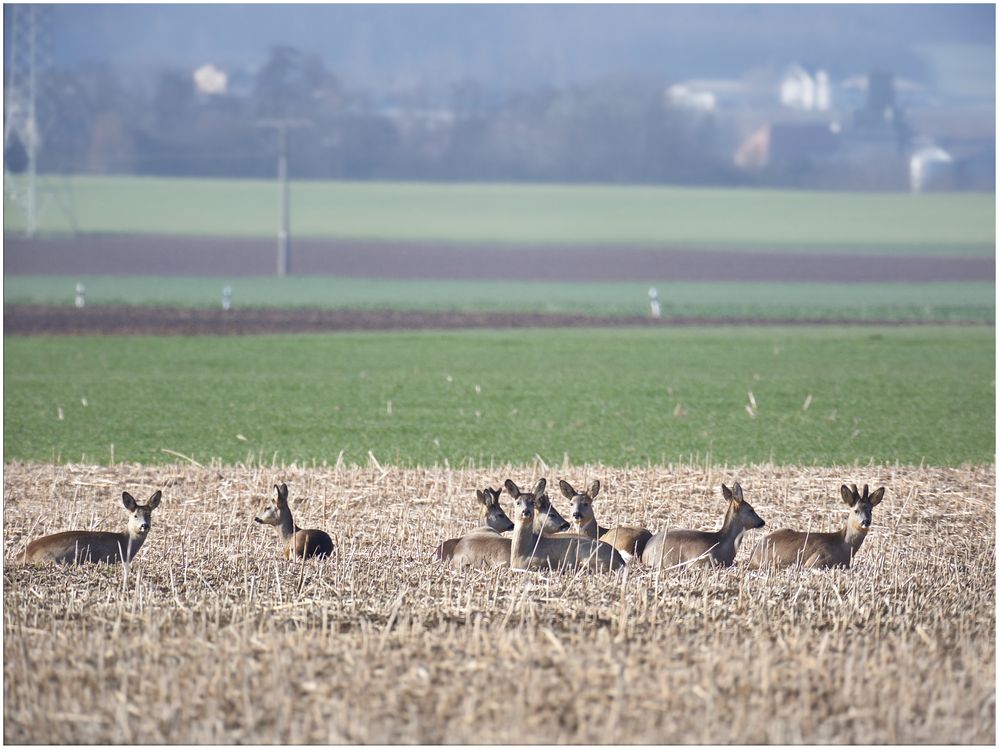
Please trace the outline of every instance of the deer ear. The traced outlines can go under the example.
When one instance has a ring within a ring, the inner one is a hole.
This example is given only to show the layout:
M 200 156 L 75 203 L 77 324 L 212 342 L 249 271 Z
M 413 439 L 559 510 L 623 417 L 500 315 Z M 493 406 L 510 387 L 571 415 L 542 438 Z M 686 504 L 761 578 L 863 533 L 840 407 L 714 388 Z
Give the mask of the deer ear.
M 512 480 L 508 479 L 504 483 L 504 487 L 505 487 L 509 495 L 515 499 L 519 496 L 521 492 L 519 488 Z
M 547 483 L 545 478 L 541 478 L 537 483 L 534 489 L 533 493 L 536 498 L 540 498 L 546 491 Z
M 595 498 L 599 493 L 601 487 L 599 480 L 594 480 L 588 490 L 587 494 L 591 500 Z
M 568 499 L 573 499 L 576 494 L 575 490 L 568 482 L 564 480 L 559 480 L 559 486 L 561 491 L 564 497 Z
M 476 490 L 476 495 L 477 501 L 481 504 L 488 506 L 489 502 L 485 494 L 480 490 Z
M 156 509 L 159 505 L 161 500 L 162 492 L 158 490 L 151 496 L 148 502 L 148 507 L 151 509 Z
M 122 502 L 125 508 L 133 513 L 137 508 L 137 503 L 133 496 L 127 492 L 123 492 L 122 497 Z
M 878 505 L 882 501 L 885 490 L 885 487 L 881 487 L 874 491 L 870 496 L 870 502 L 872 507 Z
M 723 483 L 721 486 L 722 490 L 723 498 L 729 501 L 733 500 L 733 494 L 731 490 Z
M 737 481 L 733 486 L 732 493 L 735 499 L 740 503 L 744 501 L 743 491 L 741 486 Z
M 853 493 L 849 487 L 845 485 L 841 485 L 841 495 L 843 500 L 848 506 L 852 507 L 855 502 L 854 498 Z

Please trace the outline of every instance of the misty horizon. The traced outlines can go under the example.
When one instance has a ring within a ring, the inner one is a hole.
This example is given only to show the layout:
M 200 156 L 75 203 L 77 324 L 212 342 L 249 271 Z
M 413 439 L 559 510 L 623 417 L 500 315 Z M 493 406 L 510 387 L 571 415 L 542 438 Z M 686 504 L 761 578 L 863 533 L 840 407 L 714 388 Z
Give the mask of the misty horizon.
M 994 90 L 995 11 L 992 5 L 217 5 L 97 5 L 52 5 L 51 62 L 57 68 L 101 61 L 143 74 L 162 68 L 194 69 L 210 63 L 230 72 L 258 70 L 273 46 L 291 46 L 319 56 L 327 67 L 351 85 L 388 89 L 449 86 L 470 78 L 500 90 L 572 85 L 607 76 L 648 76 L 671 82 L 693 77 L 738 77 L 755 70 L 778 70 L 793 62 L 823 68 L 840 77 L 881 68 L 938 88 L 949 85 L 935 65 L 933 49 L 958 46 L 974 53 L 962 62 L 966 74 L 982 78 L 980 90 Z M 993 65 L 982 63 L 989 48 Z

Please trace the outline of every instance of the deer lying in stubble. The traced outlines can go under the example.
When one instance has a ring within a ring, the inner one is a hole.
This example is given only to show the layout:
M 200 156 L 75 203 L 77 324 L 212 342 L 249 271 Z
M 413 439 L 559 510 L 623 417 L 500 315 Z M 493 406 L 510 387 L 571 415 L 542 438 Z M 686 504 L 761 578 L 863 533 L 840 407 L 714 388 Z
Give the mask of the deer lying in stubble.
M 744 498 L 741 486 L 736 482 L 731 490 L 722 483 L 722 493 L 728 504 L 722 527 L 719 531 L 711 532 L 688 530 L 678 530 L 656 533 L 647 543 L 642 555 L 642 562 L 651 566 L 672 566 L 687 562 L 710 565 L 732 566 L 744 533 L 748 529 L 763 527 L 765 523 Z
M 479 504 L 479 513 L 480 525 L 469 533 L 485 532 L 504 533 L 512 530 L 514 525 L 502 508 L 499 502 L 501 494 L 500 490 L 487 487 L 483 490 L 476 490 L 476 498 Z M 454 538 L 443 541 L 436 549 L 434 555 L 437 560 L 443 561 L 452 560 L 455 548 L 462 538 Z
M 140 504 L 127 492 L 122 493 L 122 503 L 130 515 L 126 532 L 121 533 L 94 531 L 67 531 L 39 538 L 28 544 L 23 557 L 25 563 L 52 562 L 59 564 L 104 563 L 113 564 L 124 560 L 126 564 L 131 562 L 143 544 L 151 527 L 151 513 L 160 505 L 161 491 L 156 491 L 146 504 Z
M 301 529 L 295 524 L 288 502 L 288 487 L 283 482 L 280 486 L 274 485 L 277 492 L 276 501 L 269 505 L 253 519 L 257 523 L 277 526 L 284 544 L 283 553 L 284 558 L 321 558 L 330 555 L 333 549 L 332 540 L 326 532 L 318 529 Z
M 838 531 L 816 533 L 781 529 L 767 536 L 754 550 L 749 563 L 750 570 L 765 566 L 784 567 L 799 564 L 807 568 L 849 567 L 867 535 L 872 522 L 872 509 L 881 502 L 886 488 L 881 487 L 870 495 L 868 485 L 864 485 L 862 495 L 855 484 L 851 487 L 841 485 L 841 498 L 852 509 L 844 527 Z
M 599 526 L 593 510 L 593 502 L 600 490 L 600 482 L 595 480 L 585 492 L 578 492 L 567 482 L 562 479 L 559 483 L 561 492 L 570 502 L 570 514 L 576 533 L 592 538 L 596 538 L 615 547 L 626 562 L 640 557 L 648 541 L 652 536 L 651 532 L 644 528 L 621 526 L 610 529 Z
M 478 529 L 458 539 L 454 547 L 451 561 L 453 566 L 510 566 L 510 538 L 501 536 L 495 532 L 491 533 Z M 543 535 L 550 535 L 564 531 L 570 527 L 568 522 L 555 509 L 543 489 L 537 500 L 537 509 L 534 516 L 533 526 L 536 533 Z
M 624 561 L 614 546 L 586 536 L 563 534 L 551 536 L 540 535 L 533 529 L 538 497 L 545 493 L 546 479 L 541 479 L 531 494 L 523 492 L 510 480 L 505 481 L 505 487 L 514 500 L 514 520 L 515 526 L 511 540 L 510 555 L 510 566 L 516 569 L 553 569 L 570 571 L 582 568 L 592 571 L 612 571 L 624 566 Z

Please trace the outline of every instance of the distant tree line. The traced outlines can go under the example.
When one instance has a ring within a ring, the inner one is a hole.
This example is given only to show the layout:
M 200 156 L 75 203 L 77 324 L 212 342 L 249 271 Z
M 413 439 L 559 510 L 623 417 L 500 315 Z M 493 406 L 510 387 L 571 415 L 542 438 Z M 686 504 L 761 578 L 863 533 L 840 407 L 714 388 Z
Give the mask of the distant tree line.
M 290 138 L 289 171 L 293 179 L 528 181 L 703 185 L 765 185 L 828 186 L 829 174 L 795 165 L 752 172 L 738 169 L 715 114 L 675 108 L 664 95 L 666 82 L 616 76 L 574 86 L 546 87 L 503 96 L 483 82 L 463 81 L 441 97 L 415 93 L 404 96 L 351 89 L 315 55 L 277 45 L 257 73 L 232 80 L 223 94 L 199 93 L 190 71 L 164 69 L 147 78 L 130 77 L 108 64 L 92 64 L 73 69 L 41 73 L 40 127 L 43 141 L 39 169 L 54 173 L 105 173 L 197 177 L 266 178 L 274 175 L 277 144 L 274 129 L 262 127 L 263 122 L 285 119 L 298 123 Z M 24 169 L 24 150 L 8 142 L 4 156 L 7 170 Z M 834 186 L 871 187 L 869 176 L 834 175 Z
M 616 78 L 573 87 L 548 88 L 501 97 L 482 83 L 467 81 L 455 86 L 445 99 L 429 103 L 414 96 L 402 102 L 371 92 L 350 90 L 317 56 L 284 46 L 272 48 L 268 60 L 250 80 L 221 94 L 200 94 L 189 71 L 162 70 L 150 81 L 129 85 L 120 71 L 106 63 L 93 63 L 76 69 L 44 72 L 39 90 L 43 92 L 39 169 L 55 173 L 106 173 L 175 176 L 266 177 L 274 175 L 276 147 L 274 131 L 259 126 L 265 120 L 292 119 L 307 125 L 294 130 L 289 151 L 289 171 L 295 179 L 378 179 L 730 184 L 746 180 L 717 146 L 714 119 L 671 108 L 663 95 L 663 84 Z M 16 142 L 7 146 L 7 169 L 23 168 L 23 153 Z

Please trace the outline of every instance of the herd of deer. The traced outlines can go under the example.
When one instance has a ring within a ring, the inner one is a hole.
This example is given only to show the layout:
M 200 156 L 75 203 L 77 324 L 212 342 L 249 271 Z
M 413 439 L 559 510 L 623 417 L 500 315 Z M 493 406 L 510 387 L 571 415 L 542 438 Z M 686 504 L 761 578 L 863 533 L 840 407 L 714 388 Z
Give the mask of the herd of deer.
M 559 481 L 560 492 L 569 500 L 575 533 L 565 533 L 571 525 L 555 510 L 546 492 L 546 479 L 539 480 L 532 492 L 524 492 L 510 479 L 503 485 L 513 501 L 513 522 L 500 507 L 501 491 L 490 488 L 475 492 L 484 524 L 459 538 L 445 540 L 437 548 L 435 556 L 456 566 L 508 566 L 515 569 L 616 570 L 635 559 L 649 566 L 733 565 L 745 531 L 765 526 L 744 496 L 740 484 L 720 487 L 728 505 L 719 531 L 672 530 L 653 533 L 644 528 L 623 526 L 608 529 L 598 525 L 592 506 L 601 486 L 597 480 L 584 492 L 577 492 L 567 481 Z M 872 509 L 883 499 L 884 486 L 870 494 L 865 484 L 862 493 L 856 487 L 841 486 L 841 497 L 851 510 L 843 529 L 821 533 L 783 529 L 772 533 L 754 548 L 749 560 L 749 569 L 798 565 L 810 568 L 849 567 L 865 538 L 872 523 Z M 130 515 L 126 532 L 68 531 L 38 538 L 27 545 L 23 557 L 24 562 L 80 563 L 85 562 L 130 563 L 143 544 L 151 526 L 151 514 L 160 504 L 161 492 L 157 490 L 146 504 L 140 504 L 126 491 L 121 498 Z M 285 558 L 325 557 L 332 553 L 333 541 L 324 530 L 298 528 L 288 503 L 288 485 L 275 486 L 277 497 L 254 518 L 256 523 L 278 526 Z M 512 530 L 510 538 L 501 535 Z
M 444 541 L 436 550 L 436 558 L 456 565 L 505 566 L 520 569 L 546 568 L 612 571 L 635 559 L 648 566 L 732 566 L 746 530 L 763 527 L 764 522 L 745 498 L 740 484 L 720 487 L 728 504 L 720 531 L 672 530 L 654 533 L 641 527 L 620 526 L 608 529 L 598 524 L 592 506 L 601 486 L 597 480 L 584 492 L 579 492 L 566 481 L 559 481 L 560 492 L 569 500 L 574 533 L 565 533 L 571 526 L 550 503 L 545 479 L 541 479 L 529 494 L 508 479 L 504 485 L 514 503 L 513 522 L 498 503 L 502 492 L 489 488 L 476 492 L 484 525 L 461 537 Z M 843 529 L 822 533 L 782 529 L 771 534 L 754 548 L 749 561 L 750 570 L 766 566 L 849 567 L 872 523 L 872 510 L 883 498 L 884 486 L 870 494 L 866 484 L 861 492 L 845 485 L 840 488 L 843 500 L 852 510 Z M 500 535 L 512 530 L 510 539 Z

